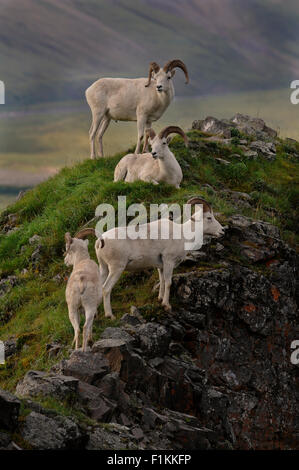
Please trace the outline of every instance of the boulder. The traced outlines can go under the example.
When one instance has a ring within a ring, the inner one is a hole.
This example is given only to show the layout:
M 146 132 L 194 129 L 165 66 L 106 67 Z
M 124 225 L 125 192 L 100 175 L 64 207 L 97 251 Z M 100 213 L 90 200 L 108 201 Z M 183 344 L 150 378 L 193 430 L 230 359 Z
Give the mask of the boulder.
M 197 129 L 207 133 L 213 134 L 220 135 L 226 138 L 230 138 L 231 136 L 230 124 L 224 121 L 225 120 L 220 120 L 214 117 L 209 116 L 203 120 L 194 121 L 192 124 L 192 129 Z
M 250 117 L 250 116 L 237 113 L 230 121 L 237 129 L 247 135 L 252 136 L 256 136 L 262 139 L 269 138 L 275 139 L 277 136 L 277 132 L 266 125 L 263 119 Z
M 108 373 L 109 370 L 108 365 L 108 361 L 105 357 L 101 352 L 85 352 L 78 350 L 77 351 L 73 351 L 69 359 L 61 361 L 61 363 L 57 366 L 55 366 L 54 370 L 59 372 L 65 376 L 70 376 L 85 382 L 93 385 L 97 385 L 101 380 L 104 375 Z
M 69 418 L 63 417 L 58 415 L 54 417 L 49 417 L 37 412 L 33 411 L 26 417 L 21 433 L 22 437 L 31 448 L 38 450 L 60 450 L 83 449 L 86 441 L 86 437 L 82 433 L 75 422 Z
M 15 396 L 8 392 L 4 390 L 0 389 L 0 429 L 5 429 L 13 431 L 17 426 L 20 407 L 20 402 Z
M 117 404 L 111 400 L 107 398 L 102 395 L 100 390 L 96 387 L 87 383 L 79 382 L 78 389 L 78 395 L 80 399 L 86 409 L 89 416 L 93 419 L 100 422 L 110 422 L 114 412 L 116 410 Z
M 273 142 L 255 141 L 250 144 L 250 149 L 256 152 L 257 152 L 262 156 L 268 160 L 275 160 L 276 156 L 276 147 L 274 143 Z
M 145 355 L 148 357 L 164 356 L 167 350 L 170 343 L 171 336 L 169 330 L 164 326 L 154 323 L 148 322 L 150 323 L 143 324 L 135 328 L 135 334 L 139 340 L 139 346 Z
M 53 397 L 57 399 L 72 401 L 78 389 L 78 379 L 62 375 L 56 375 L 38 371 L 28 371 L 23 379 L 17 384 L 16 391 L 17 395 L 23 397 L 35 397 L 40 395 Z

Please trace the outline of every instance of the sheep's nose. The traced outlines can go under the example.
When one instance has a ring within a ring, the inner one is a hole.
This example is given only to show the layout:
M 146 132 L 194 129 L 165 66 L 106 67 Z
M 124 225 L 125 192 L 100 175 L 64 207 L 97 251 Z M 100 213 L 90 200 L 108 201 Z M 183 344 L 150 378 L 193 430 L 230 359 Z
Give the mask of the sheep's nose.
M 157 152 L 152 152 L 152 156 L 155 160 L 157 157 Z
M 157 85 L 157 89 L 158 91 L 162 91 L 162 85 Z

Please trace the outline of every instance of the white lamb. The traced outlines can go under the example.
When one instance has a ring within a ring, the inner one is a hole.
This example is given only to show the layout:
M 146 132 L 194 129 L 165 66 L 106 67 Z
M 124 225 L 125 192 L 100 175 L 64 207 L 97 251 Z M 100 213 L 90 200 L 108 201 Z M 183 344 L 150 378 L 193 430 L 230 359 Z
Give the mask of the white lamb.
M 152 149 L 151 153 L 135 154 L 128 154 L 121 159 L 115 169 L 114 176 L 114 182 L 122 180 L 128 182 L 132 182 L 138 180 L 158 184 L 163 181 L 179 189 L 183 176 L 181 168 L 174 155 L 168 147 L 171 139 L 168 134 L 177 133 L 183 137 L 186 147 L 189 143 L 186 135 L 181 128 L 174 126 L 168 126 L 161 131 L 157 136 L 152 128 L 147 130 L 144 145 L 144 150 L 147 146 L 148 141 Z
M 75 349 L 79 349 L 80 321 L 80 308 L 83 307 L 85 314 L 85 323 L 83 329 L 83 351 L 87 350 L 88 344 L 92 337 L 92 329 L 94 318 L 97 312 L 97 309 L 102 300 L 102 286 L 99 268 L 96 262 L 90 259 L 88 248 L 88 240 L 83 240 L 71 237 L 69 233 L 65 233 L 66 251 L 64 261 L 67 266 L 73 265 L 73 270 L 66 287 L 66 299 L 68 306 L 69 318 L 74 330 L 74 337 Z

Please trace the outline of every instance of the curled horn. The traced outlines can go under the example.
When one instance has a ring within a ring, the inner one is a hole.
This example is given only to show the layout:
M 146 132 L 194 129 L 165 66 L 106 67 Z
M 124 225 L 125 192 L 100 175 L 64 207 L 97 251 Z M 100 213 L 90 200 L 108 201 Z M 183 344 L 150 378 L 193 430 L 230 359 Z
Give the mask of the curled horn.
M 69 232 L 68 232 L 66 233 L 65 234 L 66 249 L 68 250 L 72 242 L 72 238 Z
M 189 76 L 188 71 L 186 66 L 182 61 L 178 59 L 174 59 L 174 60 L 169 61 L 165 64 L 163 68 L 165 72 L 168 72 L 174 69 L 175 68 L 180 68 L 184 72 L 186 80 L 186 84 L 190 83 L 189 82 Z
M 93 235 L 96 236 L 96 233 L 94 228 L 85 228 L 76 233 L 75 238 L 82 239 L 89 235 Z
M 145 134 L 144 146 L 143 147 L 142 153 L 144 153 L 147 147 L 149 138 L 152 140 L 156 136 L 155 132 L 151 127 L 150 129 L 146 129 Z
M 160 66 L 155 62 L 151 62 L 149 67 L 148 80 L 147 84 L 144 86 L 147 87 L 150 85 L 152 76 L 152 74 L 153 70 L 156 74 L 160 69 Z
M 198 204 L 202 204 L 203 206 L 203 212 L 212 212 L 212 209 L 210 204 L 204 199 L 200 197 L 196 196 L 194 197 L 193 197 L 187 201 L 187 204 L 193 205 Z
M 188 145 L 188 139 L 186 135 L 182 129 L 180 127 L 176 126 L 168 126 L 166 127 L 160 131 L 159 136 L 160 139 L 165 138 L 169 135 L 169 134 L 174 133 L 178 134 L 183 137 L 185 144 L 186 148 Z

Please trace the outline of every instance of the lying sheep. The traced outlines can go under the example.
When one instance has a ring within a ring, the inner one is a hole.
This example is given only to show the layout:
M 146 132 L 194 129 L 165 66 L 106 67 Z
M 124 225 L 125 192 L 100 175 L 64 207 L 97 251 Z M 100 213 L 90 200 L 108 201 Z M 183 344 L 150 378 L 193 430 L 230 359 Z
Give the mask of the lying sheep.
M 168 147 L 171 139 L 169 135 L 173 133 L 177 133 L 183 137 L 187 147 L 188 140 L 186 135 L 180 127 L 174 126 L 168 126 L 161 131 L 157 136 L 152 128 L 147 130 L 144 145 L 144 151 L 149 141 L 152 149 L 152 153 L 134 154 L 128 154 L 123 157 L 115 168 L 114 177 L 114 182 L 122 180 L 128 182 L 139 180 L 156 184 L 163 181 L 179 189 L 183 176 L 181 168 L 174 155 Z
M 150 268 L 158 268 L 160 282 L 159 299 L 166 310 L 172 310 L 169 301 L 170 288 L 174 268 L 182 262 L 186 255 L 185 242 L 189 243 L 190 239 L 183 237 L 188 231 L 194 233 L 195 225 L 195 214 L 190 219 L 183 224 L 178 224 L 167 219 L 162 219 L 145 224 L 148 235 L 147 239 L 134 239 L 127 237 L 127 227 L 117 227 L 106 232 L 95 242 L 95 248 L 100 267 L 103 284 L 103 296 L 105 315 L 112 317 L 110 298 L 111 291 L 123 272 L 124 271 L 138 271 Z M 203 210 L 201 216 L 203 220 L 203 234 L 218 237 L 224 235 L 224 229 L 214 216 L 211 206 L 203 198 L 195 197 L 188 201 L 189 205 L 202 204 Z M 95 228 L 86 228 L 77 233 L 76 237 L 83 238 L 90 234 L 95 235 Z M 152 240 L 149 235 L 152 229 L 159 234 L 158 238 Z M 178 232 L 178 228 L 183 233 L 181 238 L 177 239 L 173 234 Z M 161 237 L 161 233 L 166 233 L 169 226 L 169 235 L 167 239 Z
M 75 349 L 79 349 L 80 321 L 80 308 L 83 307 L 85 314 L 85 323 L 83 329 L 83 351 L 87 350 L 88 343 L 92 338 L 92 326 L 98 307 L 102 300 L 102 286 L 99 268 L 96 262 L 90 259 L 88 248 L 88 240 L 83 240 L 71 237 L 69 233 L 65 233 L 66 251 L 64 261 L 67 266 L 73 265 L 73 270 L 66 287 L 66 299 L 68 306 L 69 318 L 74 330 L 74 337 Z
M 111 119 L 117 121 L 137 121 L 138 138 L 135 152 L 139 153 L 142 139 L 146 129 L 150 128 L 153 122 L 158 120 L 166 110 L 174 97 L 174 88 L 172 83 L 172 79 L 175 73 L 175 68 L 180 68 L 184 72 L 187 84 L 189 80 L 188 72 L 185 64 L 180 59 L 175 59 L 167 62 L 164 67 L 160 67 L 155 61 L 150 64 L 148 78 L 138 78 L 134 79 L 122 78 L 102 78 L 93 83 L 86 91 L 86 98 L 92 114 L 92 124 L 90 130 L 91 159 L 96 158 L 95 137 L 98 136 L 99 144 L 98 156 L 103 156 L 103 149 L 102 138 L 110 123 Z

